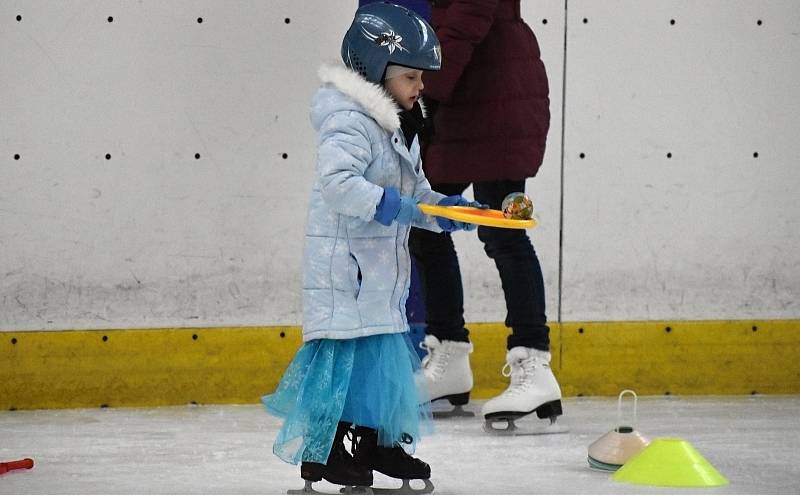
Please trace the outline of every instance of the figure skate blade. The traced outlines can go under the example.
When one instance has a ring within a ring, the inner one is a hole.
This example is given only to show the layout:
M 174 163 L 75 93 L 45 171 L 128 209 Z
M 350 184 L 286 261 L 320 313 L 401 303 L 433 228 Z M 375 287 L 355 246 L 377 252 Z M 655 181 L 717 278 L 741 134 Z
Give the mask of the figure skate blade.
M 474 417 L 476 412 L 464 409 L 464 406 L 460 405 L 451 406 L 447 401 L 437 401 L 432 404 L 431 412 L 434 419 L 441 419 L 465 417 Z
M 412 487 L 409 479 L 403 479 L 401 487 L 395 488 L 365 487 L 354 487 L 352 492 L 345 492 L 343 487 L 341 493 L 351 493 L 354 495 L 368 495 L 372 494 L 377 495 L 423 495 L 433 493 L 434 489 L 433 483 L 429 479 L 421 480 L 417 480 L 424 483 L 424 487 L 418 488 Z M 364 491 L 355 491 L 357 490 L 366 490 Z
M 549 421 L 522 421 L 518 424 L 514 418 L 494 418 L 485 420 L 483 427 L 487 433 L 498 436 L 525 436 L 557 434 L 561 434 L 569 432 L 568 426 L 562 423 L 557 422 L 555 418 L 550 418 Z
M 305 480 L 305 486 L 301 489 L 291 489 L 287 491 L 287 495 L 337 495 L 341 494 L 354 495 L 373 495 L 372 487 L 349 486 L 343 487 L 337 492 L 331 492 L 319 491 L 315 489 L 312 482 L 308 480 Z

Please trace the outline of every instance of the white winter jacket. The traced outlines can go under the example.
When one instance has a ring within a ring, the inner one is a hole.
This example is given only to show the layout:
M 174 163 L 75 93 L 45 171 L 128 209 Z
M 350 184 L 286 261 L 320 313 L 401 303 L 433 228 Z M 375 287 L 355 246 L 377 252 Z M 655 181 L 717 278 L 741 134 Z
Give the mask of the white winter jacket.
M 393 223 L 386 227 L 373 219 L 385 187 L 396 187 L 402 195 L 417 197 L 420 202 L 435 204 L 445 196 L 432 191 L 422 171 L 418 139 L 407 149 L 400 127 L 399 108 L 382 87 L 369 82 L 356 73 L 342 66 L 322 66 L 318 72 L 323 84 L 312 100 L 311 123 L 319 133 L 317 177 L 310 196 L 305 242 L 303 292 L 304 298 L 303 333 L 305 341 L 322 338 L 347 339 L 377 334 L 402 332 L 408 329 L 405 309 L 410 277 L 410 259 L 407 244 L 410 227 Z M 425 215 L 423 223 L 414 226 L 441 232 L 434 218 Z

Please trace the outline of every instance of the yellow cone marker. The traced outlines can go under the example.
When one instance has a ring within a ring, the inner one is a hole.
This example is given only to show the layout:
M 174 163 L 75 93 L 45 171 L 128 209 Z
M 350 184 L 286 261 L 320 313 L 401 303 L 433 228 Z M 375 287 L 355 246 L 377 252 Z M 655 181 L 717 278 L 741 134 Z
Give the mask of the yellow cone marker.
M 615 481 L 644 485 L 671 487 L 706 487 L 723 486 L 728 484 L 728 480 L 715 469 L 710 463 L 685 440 L 676 438 L 656 438 L 646 448 L 627 461 L 612 477 Z

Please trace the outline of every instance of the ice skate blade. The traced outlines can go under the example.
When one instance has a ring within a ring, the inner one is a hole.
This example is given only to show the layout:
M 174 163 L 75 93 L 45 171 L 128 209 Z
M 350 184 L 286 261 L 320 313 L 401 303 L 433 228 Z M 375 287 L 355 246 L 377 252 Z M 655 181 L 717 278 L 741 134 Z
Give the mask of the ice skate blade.
M 350 495 L 373 495 L 372 487 L 350 486 L 342 487 L 338 493 L 320 492 L 313 487 L 313 482 L 305 479 L 305 485 L 301 490 L 291 489 L 287 491 L 287 495 L 337 495 L 340 493 Z
M 402 486 L 397 488 L 385 488 L 365 487 L 368 491 L 361 492 L 355 491 L 351 492 L 355 495 L 367 494 L 382 495 L 421 495 L 433 493 L 435 487 L 429 479 L 425 479 L 421 480 L 425 486 L 421 488 L 415 488 L 410 485 L 410 480 L 406 479 L 402 479 Z M 354 490 L 361 489 L 360 488 L 354 488 Z M 342 494 L 347 492 L 341 491 Z
M 475 417 L 475 412 L 466 410 L 460 405 L 455 405 L 452 409 L 448 410 L 433 410 L 432 415 L 434 419 L 442 419 L 462 417 Z
M 440 419 L 455 417 L 474 417 L 476 413 L 464 409 L 463 406 L 469 403 L 470 391 L 462 393 L 452 394 L 436 398 L 431 401 L 432 413 L 433 418 Z M 444 410 L 439 409 L 448 402 L 454 407 L 452 409 Z
M 565 425 L 556 422 L 556 417 L 551 417 L 548 424 L 539 424 L 525 425 L 520 427 L 515 424 L 515 418 L 510 417 L 506 418 L 498 417 L 490 419 L 486 419 L 483 427 L 485 432 L 498 436 L 518 436 L 539 435 L 558 434 L 567 433 L 570 429 Z M 499 428 L 494 425 L 504 422 L 507 426 L 504 428 Z

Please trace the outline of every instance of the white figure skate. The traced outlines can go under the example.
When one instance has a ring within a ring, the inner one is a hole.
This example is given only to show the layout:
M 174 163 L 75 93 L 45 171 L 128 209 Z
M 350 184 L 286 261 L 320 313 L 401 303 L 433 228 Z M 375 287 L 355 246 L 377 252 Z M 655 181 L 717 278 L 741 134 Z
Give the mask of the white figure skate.
M 557 417 L 562 414 L 560 388 L 550 368 L 550 353 L 526 347 L 515 347 L 508 351 L 505 365 L 502 372 L 504 376 L 511 376 L 511 383 L 503 393 L 484 404 L 482 411 L 485 421 L 484 428 L 487 432 L 500 435 L 530 435 L 564 433 L 569 430 L 564 426 L 556 423 Z M 541 419 L 549 419 L 549 425 L 520 428 L 515 424 L 515 420 L 534 412 Z M 505 423 L 505 427 L 499 426 Z
M 433 415 L 437 418 L 460 416 L 473 417 L 474 413 L 463 409 L 464 405 L 468 403 L 473 384 L 473 378 L 468 355 L 473 351 L 472 343 L 445 340 L 441 341 L 433 335 L 427 335 L 420 346 L 427 350 L 428 354 L 422 359 L 422 370 L 424 381 L 424 387 L 427 391 L 430 402 L 446 400 L 455 407 L 449 411 L 434 411 Z

